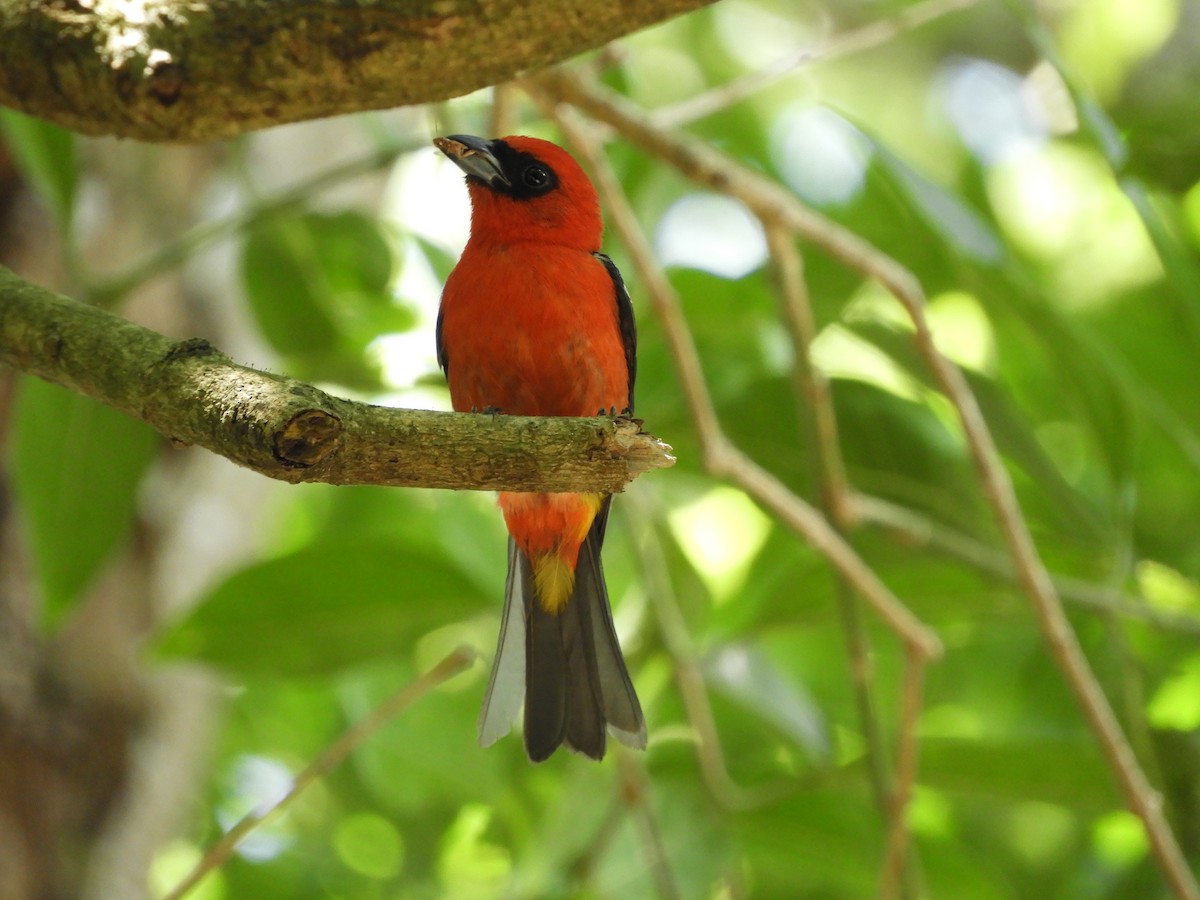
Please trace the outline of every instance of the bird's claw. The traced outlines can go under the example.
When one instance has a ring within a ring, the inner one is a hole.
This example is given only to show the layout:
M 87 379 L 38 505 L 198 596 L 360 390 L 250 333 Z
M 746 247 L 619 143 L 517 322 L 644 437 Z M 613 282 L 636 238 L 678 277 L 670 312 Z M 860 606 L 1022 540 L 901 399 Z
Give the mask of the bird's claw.
M 632 409 L 627 406 L 618 414 L 616 406 L 610 406 L 608 409 L 602 408 L 598 411 L 597 416 L 606 416 L 612 418 L 628 418 L 632 417 Z

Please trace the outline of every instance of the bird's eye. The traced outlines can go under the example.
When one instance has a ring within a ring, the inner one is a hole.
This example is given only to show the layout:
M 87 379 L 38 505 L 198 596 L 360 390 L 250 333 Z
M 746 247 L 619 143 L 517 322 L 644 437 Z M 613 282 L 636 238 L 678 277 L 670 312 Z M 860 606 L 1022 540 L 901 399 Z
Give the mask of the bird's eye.
M 539 189 L 547 185 L 550 180 L 550 173 L 546 168 L 540 165 L 534 164 L 525 168 L 522 173 L 522 180 L 525 186 L 531 189 Z

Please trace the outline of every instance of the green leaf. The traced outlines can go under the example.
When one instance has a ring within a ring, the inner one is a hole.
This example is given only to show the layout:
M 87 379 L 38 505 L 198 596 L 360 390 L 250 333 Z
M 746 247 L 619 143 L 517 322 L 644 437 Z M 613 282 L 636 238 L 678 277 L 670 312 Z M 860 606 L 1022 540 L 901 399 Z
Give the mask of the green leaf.
M 60 229 L 65 231 L 71 223 L 74 201 L 78 180 L 78 171 L 73 133 L 57 125 L 8 109 L 0 109 L 0 131 L 25 177 L 39 192 L 56 217 Z
M 726 644 L 708 655 L 704 661 L 705 678 L 731 700 L 780 729 L 816 760 L 826 760 L 830 754 L 830 742 L 824 715 L 800 682 L 785 677 L 766 654 L 752 644 Z
M 412 311 L 396 303 L 389 290 L 394 262 L 390 246 L 375 221 L 359 213 L 348 212 L 332 215 L 309 213 L 275 217 L 256 224 L 248 234 L 242 253 L 241 270 L 249 304 L 267 341 L 284 356 L 300 376 L 340 381 L 357 387 L 374 387 L 379 383 L 374 364 L 365 357 L 366 346 L 381 333 L 407 330 L 416 322 Z
M 242 273 L 248 300 L 264 336 L 273 347 L 284 355 L 316 354 L 331 351 L 337 342 L 337 329 L 327 306 L 331 287 L 315 256 L 316 251 L 312 234 L 301 217 L 287 218 L 279 217 L 257 225 L 247 236 L 242 255 Z
M 960 198 L 911 167 L 881 142 L 872 141 L 879 162 L 892 184 L 906 196 L 916 212 L 942 239 L 949 246 L 955 248 L 962 256 L 987 264 L 999 264 L 1005 256 L 1004 244 L 983 217 Z
M 921 781 L 939 789 L 1008 800 L 1035 800 L 1095 810 L 1107 809 L 1120 802 L 1109 771 L 1097 747 L 1083 734 L 1073 738 L 1007 736 L 994 738 L 921 738 Z
M 512 765 L 526 765 L 518 729 L 507 741 L 487 752 L 481 752 L 475 739 L 475 726 L 486 683 L 487 668 L 477 666 L 468 687 L 462 690 L 440 691 L 407 709 L 355 753 L 354 764 L 357 775 L 376 803 L 388 810 L 416 814 L 436 803 L 460 804 L 483 798 L 498 798 L 511 788 Z M 347 679 L 340 692 L 350 721 L 359 721 L 414 674 L 391 663 L 364 667 Z M 395 779 L 396 771 L 421 772 L 420 779 Z
M 12 438 L 12 471 L 14 488 L 22 508 L 45 605 L 44 620 L 48 626 L 58 621 L 95 577 L 98 570 L 125 539 L 134 520 L 138 485 L 158 446 L 160 440 L 148 426 L 92 400 L 39 380 L 23 380 L 16 405 Z
M 243 679 L 270 674 L 285 677 L 327 673 L 375 656 L 409 653 L 416 639 L 437 627 L 466 618 L 499 603 L 499 598 L 484 595 L 477 586 L 444 559 L 392 541 L 369 538 L 361 540 L 337 539 L 317 543 L 299 551 L 243 569 L 215 588 L 190 616 L 162 639 L 157 650 L 163 657 L 187 657 L 222 666 Z
M 1035 423 L 1027 412 L 1020 410 L 1006 391 L 992 379 L 969 369 L 962 369 L 963 374 L 976 399 L 1000 451 L 1027 474 L 1048 502 L 1048 508 L 1063 524 L 1095 538 L 1107 534 L 1103 516 L 1066 479 L 1034 435 Z M 911 376 L 933 391 L 938 387 L 928 367 L 918 353 L 912 335 L 876 322 L 858 321 L 847 326 L 883 351 Z

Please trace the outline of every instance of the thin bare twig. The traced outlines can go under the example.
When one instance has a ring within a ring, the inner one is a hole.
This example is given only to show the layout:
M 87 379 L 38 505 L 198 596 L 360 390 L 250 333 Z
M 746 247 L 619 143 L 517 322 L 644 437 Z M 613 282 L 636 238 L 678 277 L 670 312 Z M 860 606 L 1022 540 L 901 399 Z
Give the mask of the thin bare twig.
M 517 117 L 516 102 L 518 98 L 518 92 L 510 81 L 495 86 L 492 90 L 492 101 L 490 109 L 488 134 L 498 137 L 506 136 L 512 133 Z
M 816 336 L 816 324 L 804 275 L 803 260 L 791 232 L 777 226 L 765 227 L 767 244 L 779 283 L 777 292 L 781 315 L 792 343 L 794 360 L 792 370 L 799 410 L 807 432 L 814 462 L 815 478 L 822 509 L 833 525 L 844 537 L 848 522 L 848 488 L 834 409 L 827 379 L 811 360 L 811 346 Z M 890 782 L 889 757 L 875 709 L 872 686 L 873 672 L 868 638 L 863 624 L 859 600 L 844 578 L 835 572 L 836 593 L 843 633 L 845 637 L 851 678 L 867 750 L 868 769 L 877 805 L 885 815 L 889 811 Z
M 899 731 L 896 779 L 891 800 L 888 835 L 881 878 L 880 897 L 889 900 L 895 896 L 903 875 L 908 843 L 907 812 L 917 774 L 919 747 L 917 726 L 922 706 L 923 682 L 926 660 L 909 648 L 906 656 L 903 683 Z
M 810 350 L 816 335 L 816 324 L 804 276 L 803 259 L 789 230 L 768 223 L 765 228 L 768 249 L 779 281 L 778 294 L 781 315 L 791 339 L 794 358 L 792 373 L 815 464 L 817 489 L 823 512 L 837 531 L 844 537 L 850 520 L 850 495 L 838 436 L 836 417 L 827 378 L 811 361 Z M 885 817 L 895 816 L 888 749 L 875 706 L 870 642 L 862 618 L 861 601 L 843 576 L 835 571 L 837 604 L 849 662 L 850 676 L 866 747 L 867 765 L 876 805 Z M 913 895 L 910 870 L 904 868 L 906 895 Z
M 150 280 L 186 262 L 201 248 L 244 231 L 257 223 L 302 205 L 323 189 L 383 168 L 394 162 L 399 156 L 428 145 L 424 139 L 418 141 L 407 138 L 390 140 L 363 155 L 318 172 L 297 184 L 255 201 L 233 214 L 197 224 L 169 242 L 157 248 L 123 272 L 85 286 L 88 299 L 105 308 L 113 308 L 130 292 Z
M 941 553 L 984 573 L 1015 582 L 1017 575 L 1011 556 L 944 525 L 916 511 L 881 498 L 856 492 L 851 495 L 851 517 L 859 522 L 873 524 L 895 533 L 906 546 L 922 546 Z M 1157 609 L 1141 597 L 1119 591 L 1115 586 L 1097 584 L 1080 578 L 1052 574 L 1051 579 L 1060 597 L 1076 606 L 1105 615 L 1138 620 L 1160 630 L 1200 637 L 1200 618 L 1188 614 L 1172 613 Z
M 386 699 L 361 720 L 351 726 L 296 776 L 289 791 L 268 809 L 249 813 L 213 844 L 189 874 L 173 889 L 164 896 L 162 900 L 180 900 L 208 873 L 222 866 L 232 855 L 237 845 L 246 835 L 265 822 L 278 816 L 307 788 L 341 764 L 351 753 L 385 724 L 435 689 L 472 665 L 477 655 L 472 649 L 464 646 L 456 649 L 430 670 Z
M 1098 739 L 1130 807 L 1143 822 L 1155 858 L 1177 896 L 1197 900 L 1200 888 L 1163 814 L 1161 797 L 1148 781 L 1070 625 L 1049 574 L 1040 557 L 1022 513 L 1009 476 L 975 398 L 961 371 L 937 350 L 924 311 L 923 299 L 919 294 L 894 292 L 916 325 L 916 344 L 945 394 L 957 410 L 985 494 L 991 504 L 1013 558 L 1019 581 L 1031 600 L 1048 646 Z
M 696 734 L 696 753 L 701 775 L 710 793 L 723 808 L 735 810 L 750 809 L 778 799 L 790 787 L 779 785 L 769 785 L 750 790 L 738 784 L 729 773 L 696 646 L 689 632 L 668 574 L 666 560 L 657 534 L 649 529 L 646 537 L 635 542 L 642 574 L 663 641 L 675 667 L 676 678 L 688 720 Z M 631 492 L 626 503 L 645 509 L 649 505 L 644 492 Z M 636 517 L 641 521 L 650 522 L 662 519 L 659 515 L 643 514 Z
M 617 756 L 617 767 L 619 775 L 618 787 L 623 805 L 629 810 L 642 835 L 639 845 L 657 890 L 658 896 L 667 900 L 676 900 L 682 896 L 668 858 L 658 818 L 649 796 L 650 788 L 644 773 L 629 751 L 620 747 Z
M 849 495 L 844 460 L 841 452 L 836 418 L 828 381 L 823 373 L 811 362 L 810 349 L 816 337 L 816 324 L 804 276 L 803 261 L 791 233 L 777 225 L 767 225 L 765 229 L 768 248 L 780 282 L 778 293 L 782 316 L 792 342 L 795 360 L 793 365 L 799 397 L 806 402 L 810 413 L 812 443 L 818 464 L 820 493 L 823 508 L 837 527 L 843 530 L 849 525 L 848 499 Z
M 887 43 L 900 35 L 944 16 L 974 6 L 979 0 L 926 0 L 904 9 L 896 15 L 830 37 L 823 42 L 796 50 L 756 70 L 749 72 L 714 89 L 669 106 L 660 108 L 653 113 L 654 123 L 665 128 L 676 128 L 706 117 L 740 102 L 801 67 L 859 52 Z

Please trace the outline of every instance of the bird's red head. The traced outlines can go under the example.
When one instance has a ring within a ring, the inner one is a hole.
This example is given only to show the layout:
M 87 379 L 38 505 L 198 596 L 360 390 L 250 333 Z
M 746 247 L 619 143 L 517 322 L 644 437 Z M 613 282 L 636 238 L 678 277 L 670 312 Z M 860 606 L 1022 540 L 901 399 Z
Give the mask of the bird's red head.
M 465 172 L 472 205 L 471 242 L 499 245 L 528 241 L 563 245 L 591 252 L 600 250 L 603 227 L 595 189 L 577 162 L 563 148 L 544 140 L 523 136 L 511 136 L 488 141 L 468 134 L 436 138 L 433 143 Z

